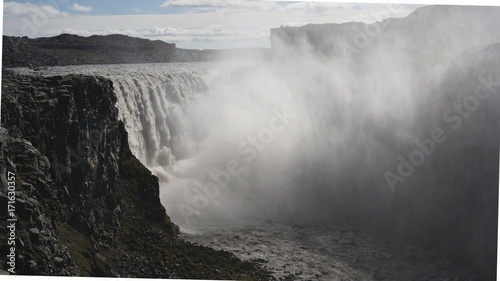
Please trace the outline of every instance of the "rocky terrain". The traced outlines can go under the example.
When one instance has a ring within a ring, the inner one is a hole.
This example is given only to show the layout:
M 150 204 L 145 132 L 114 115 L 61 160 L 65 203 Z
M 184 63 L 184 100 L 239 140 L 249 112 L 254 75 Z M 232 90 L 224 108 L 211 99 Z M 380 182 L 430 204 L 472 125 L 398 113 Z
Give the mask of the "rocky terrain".
M 82 36 L 67 34 L 62 34 L 54 37 L 30 39 L 26 37 L 21 37 L 3 36 L 3 65 L 4 67 L 69 65 L 82 64 L 107 64 L 130 63 L 141 63 L 208 60 L 208 56 L 199 51 L 184 50 L 176 48 L 175 44 L 167 43 L 159 40 L 154 41 L 115 34 L 116 35 L 82 37 Z
M 177 226 L 171 222 L 159 200 L 158 179 L 137 160 L 130 151 L 123 123 L 117 120 L 116 98 L 111 81 L 103 78 L 78 75 L 48 77 L 20 76 L 5 74 L 2 78 L 2 103 L 0 140 L 2 157 L 0 162 L 2 186 L 7 186 L 9 172 L 15 174 L 15 202 L 11 204 L 5 189 L 0 193 L 1 209 L 0 231 L 2 241 L 7 241 L 8 232 L 7 223 L 9 216 L 6 205 L 14 204 L 17 218 L 15 245 L 17 253 L 15 270 L 17 274 L 101 276 L 174 278 L 226 279 L 261 280 L 272 279 L 268 273 L 252 263 L 241 261 L 230 253 L 194 245 L 181 239 Z M 7 243 L 1 243 L 1 253 L 8 253 L 9 249 Z M 6 254 L 2 254 L 2 268 L 7 271 Z
M 26 37 L 3 36 L 3 67 L 31 67 L 65 65 L 98 64 L 153 63 L 207 61 L 219 60 L 223 57 L 234 57 L 251 56 L 267 54 L 269 50 L 263 49 L 206 50 L 194 50 L 177 48 L 174 43 L 168 43 L 158 40 L 154 41 L 117 34 L 103 36 L 95 35 L 87 37 L 69 34 L 62 34 L 57 36 L 31 39 Z

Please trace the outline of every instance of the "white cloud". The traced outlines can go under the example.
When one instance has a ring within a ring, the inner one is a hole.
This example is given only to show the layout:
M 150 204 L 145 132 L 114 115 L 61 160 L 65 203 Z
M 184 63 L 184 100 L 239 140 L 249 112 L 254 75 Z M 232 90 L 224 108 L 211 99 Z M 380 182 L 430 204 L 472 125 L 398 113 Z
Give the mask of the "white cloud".
M 296 2 L 294 3 L 290 3 L 283 6 L 282 10 L 286 12 L 297 11 L 295 12 L 314 13 L 324 13 L 334 9 L 352 8 L 352 4 L 344 3 L 322 2 Z
M 72 5 L 68 7 L 70 10 L 84 12 L 89 12 L 93 10 L 93 7 L 89 6 L 83 6 L 76 3 L 73 3 Z
M 351 21 L 372 22 L 381 20 L 388 17 L 399 17 L 407 15 L 417 7 L 416 5 L 390 4 L 369 4 L 351 3 L 302 1 L 267 1 L 261 0 L 257 1 L 251 0 L 167 0 L 160 7 L 179 8 L 188 9 L 187 13 L 195 14 L 201 11 L 211 11 L 216 12 L 221 21 L 226 21 L 233 14 L 247 13 L 251 12 L 255 14 L 263 12 L 274 13 L 274 17 L 298 17 L 301 19 L 286 19 L 286 22 L 292 22 L 295 27 L 297 23 L 309 21 L 316 24 L 318 16 L 330 16 L 329 22 L 333 22 L 337 23 L 342 22 Z M 398 8 L 398 13 L 393 12 L 394 7 Z M 254 21 L 258 17 L 252 17 Z
M 262 1 L 240 0 L 168 0 L 161 5 L 161 7 L 189 8 L 202 9 L 220 9 L 243 10 L 270 10 L 275 9 L 279 6 L 276 3 L 268 1 Z
M 59 34 L 64 33 L 73 34 L 87 37 L 89 36 L 96 35 L 100 35 L 121 34 L 126 35 L 134 37 L 142 37 L 142 35 L 139 31 L 131 29 L 116 29 L 94 30 L 89 30 L 79 29 L 69 28 L 65 28 L 60 31 L 53 32 L 49 32 L 43 35 L 44 36 L 55 36 Z
M 36 17 L 34 16 L 52 17 L 67 16 L 68 14 L 57 9 L 49 5 L 45 6 L 29 3 L 5 2 L 4 5 L 4 17 Z
M 209 36 L 233 36 L 241 33 L 237 30 L 231 29 L 215 25 L 209 25 L 211 26 L 206 26 L 198 28 L 185 28 L 163 27 L 158 27 L 152 28 L 148 30 L 144 30 L 143 35 L 146 36 L 156 36 L 175 35 L 192 36 L 196 37 Z
M 288 2 L 284 1 L 272 1 L 238 0 L 166 0 L 160 7 L 183 8 L 201 10 L 208 10 L 239 11 L 244 10 L 286 12 L 296 12 L 317 14 L 318 13 L 326 13 L 336 9 L 355 9 L 361 5 L 360 4 L 354 3 L 319 2 L 307 1 L 296 2 L 292 1 Z
M 214 41 L 265 39 L 269 37 L 269 28 L 254 28 L 246 31 L 232 29 L 216 25 L 210 25 L 198 28 L 188 28 L 164 27 L 157 27 L 142 29 L 116 29 L 94 30 L 88 30 L 69 28 L 65 28 L 60 31 L 46 33 L 42 36 L 52 36 L 57 35 L 60 33 L 68 33 L 83 36 L 118 34 L 122 34 L 136 37 L 147 38 L 152 40 L 159 39 L 169 42 L 173 42 Z

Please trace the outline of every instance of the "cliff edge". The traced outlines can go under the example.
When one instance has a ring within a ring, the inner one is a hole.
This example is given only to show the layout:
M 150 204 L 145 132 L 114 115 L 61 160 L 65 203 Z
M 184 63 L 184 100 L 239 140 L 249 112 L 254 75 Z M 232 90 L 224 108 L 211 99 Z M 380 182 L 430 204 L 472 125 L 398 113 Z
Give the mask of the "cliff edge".
M 7 75 L 2 76 L 2 101 L 0 138 L 2 190 L 0 194 L 1 210 L 0 230 L 3 241 L 7 241 L 13 224 L 16 229 L 12 244 L 2 243 L 2 268 L 7 271 L 14 266 L 15 274 L 107 276 L 162 278 L 182 278 L 263 280 L 272 279 L 268 273 L 251 263 L 241 261 L 229 253 L 191 244 L 181 239 L 177 226 L 171 222 L 159 200 L 158 179 L 137 160 L 130 151 L 124 126 L 117 118 L 116 99 L 111 81 L 104 78 L 78 75 L 43 77 Z M 14 264 L 9 264 L 10 258 L 5 259 L 12 247 L 15 251 Z M 8 218 L 18 218 L 13 223 Z

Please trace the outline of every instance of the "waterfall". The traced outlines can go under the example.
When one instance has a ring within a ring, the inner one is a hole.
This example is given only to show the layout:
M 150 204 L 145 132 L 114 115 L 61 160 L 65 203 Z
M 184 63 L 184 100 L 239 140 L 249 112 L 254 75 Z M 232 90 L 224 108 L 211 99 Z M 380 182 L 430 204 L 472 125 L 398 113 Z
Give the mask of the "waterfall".
M 151 169 L 164 181 L 168 181 L 168 174 L 175 160 L 187 157 L 194 153 L 196 145 L 189 136 L 192 129 L 185 121 L 188 114 L 190 104 L 196 96 L 205 94 L 208 90 L 206 83 L 203 78 L 206 70 L 172 73 L 157 72 L 153 73 L 139 73 L 128 76 L 116 76 L 112 77 L 118 100 L 117 104 L 120 114 L 120 119 L 124 121 L 126 128 L 129 133 L 129 141 L 131 149 L 138 159 Z
M 397 125 L 401 131 L 389 134 L 393 139 L 388 141 L 399 143 L 411 138 L 410 127 L 415 101 L 408 89 L 403 89 L 412 79 L 411 70 L 394 72 L 392 77 L 398 77 L 398 84 L 383 83 L 385 78 L 372 67 L 380 59 L 375 55 L 373 60 L 360 67 L 359 71 L 364 73 L 368 83 L 355 83 L 347 61 L 332 65 L 311 57 L 306 61 L 297 61 L 268 64 L 243 65 L 187 64 L 107 66 L 97 72 L 105 73 L 113 82 L 118 99 L 119 117 L 125 123 L 132 151 L 161 181 L 161 199 L 169 214 L 176 222 L 209 221 L 230 221 L 252 218 L 290 219 L 303 216 L 330 217 L 332 206 L 341 206 L 347 192 L 366 189 L 364 182 L 369 181 L 378 186 L 384 185 L 382 165 L 375 165 L 389 162 L 383 157 L 388 149 L 370 127 L 377 126 L 380 131 L 389 132 L 388 126 Z M 353 178 L 359 181 L 350 189 L 343 184 Z M 360 164 L 368 169 L 362 174 L 355 174 Z M 370 91 L 374 93 L 370 96 L 359 95 Z M 377 120 L 387 122 L 377 125 Z
M 499 87 L 498 76 L 499 44 L 459 55 L 452 61 L 436 62 L 433 68 L 414 67 L 416 62 L 399 50 L 387 54 L 385 49 L 375 50 L 364 61 L 354 62 L 338 59 L 333 62 L 316 56 L 249 65 L 177 64 L 82 66 L 50 69 L 50 75 L 73 73 L 105 76 L 112 80 L 118 100 L 119 117 L 126 126 L 132 151 L 160 180 L 160 199 L 171 219 L 177 224 L 230 222 L 307 220 L 340 221 L 380 230 L 389 235 L 422 236 L 426 246 L 447 248 L 469 245 L 471 235 L 478 241 L 489 241 L 478 246 L 479 257 L 496 239 L 495 224 L 497 200 Z M 450 246 L 447 241 L 433 238 L 444 234 L 456 233 L 460 240 Z
M 460 151 L 461 146 L 452 147 L 435 144 L 425 151 L 438 152 L 435 156 L 424 154 L 418 149 L 428 144 L 436 129 L 444 129 L 442 136 L 452 136 L 460 115 L 451 111 L 444 120 L 443 115 L 457 103 L 463 103 L 464 96 L 448 91 L 459 84 L 454 79 L 456 69 L 467 69 L 475 65 L 475 61 L 459 55 L 453 65 L 447 61 L 435 63 L 435 67 L 423 71 L 403 49 L 387 51 L 383 48 L 372 51 L 363 61 L 354 62 L 341 59 L 333 61 L 314 56 L 247 64 L 190 63 L 56 67 L 50 69 L 50 74 L 78 73 L 105 76 L 113 81 L 120 118 L 127 128 L 131 152 L 161 180 L 160 198 L 171 218 L 179 224 L 200 220 L 213 222 L 255 219 L 360 219 L 369 224 L 376 215 L 378 219 L 394 217 L 394 195 L 411 200 L 410 191 L 435 204 L 433 193 L 439 189 L 443 174 L 432 170 L 442 166 L 444 171 L 455 164 L 446 160 L 446 155 Z M 482 80 L 469 76 L 463 83 L 475 88 Z M 405 168 L 414 170 L 415 175 L 402 178 L 398 171 Z M 495 105 L 492 99 L 478 107 L 482 111 Z M 491 80 L 487 70 L 480 79 Z M 409 160 L 419 164 L 408 167 Z M 468 131 L 463 129 L 457 133 L 464 134 Z M 436 165 L 440 159 L 446 164 Z
M 211 222 L 309 220 L 355 224 L 384 233 L 388 237 L 403 237 L 460 258 L 464 257 L 478 264 L 491 264 L 495 257 L 498 193 L 498 154 L 500 114 L 500 45 L 498 12 L 475 7 L 470 14 L 458 7 L 453 14 L 445 7 L 428 7 L 404 19 L 358 26 L 365 28 L 346 32 L 346 41 L 364 38 L 363 43 L 351 45 L 348 52 L 338 56 L 330 45 L 345 25 L 306 26 L 302 28 L 288 28 L 273 40 L 274 56 L 245 65 L 224 63 L 189 63 L 56 67 L 48 70 L 51 75 L 73 73 L 105 76 L 112 80 L 118 100 L 119 118 L 125 123 L 132 151 L 160 180 L 160 198 L 174 223 Z

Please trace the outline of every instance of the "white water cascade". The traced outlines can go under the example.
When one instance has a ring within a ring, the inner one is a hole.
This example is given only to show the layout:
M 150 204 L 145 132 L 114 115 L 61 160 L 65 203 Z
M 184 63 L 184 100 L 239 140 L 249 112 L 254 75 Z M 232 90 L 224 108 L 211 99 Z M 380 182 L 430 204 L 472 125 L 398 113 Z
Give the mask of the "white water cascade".
M 165 182 L 169 180 L 169 174 L 176 159 L 182 159 L 192 155 L 196 145 L 189 135 L 192 129 L 186 121 L 186 117 L 189 113 L 189 106 L 196 95 L 203 95 L 208 91 L 207 86 L 203 78 L 207 71 L 206 67 L 197 67 L 188 71 L 156 69 L 154 73 L 141 71 L 133 75 L 113 76 L 115 91 L 118 97 L 117 107 L 119 108 L 119 116 L 124 122 L 129 135 L 129 144 L 134 154 L 140 160 Z

